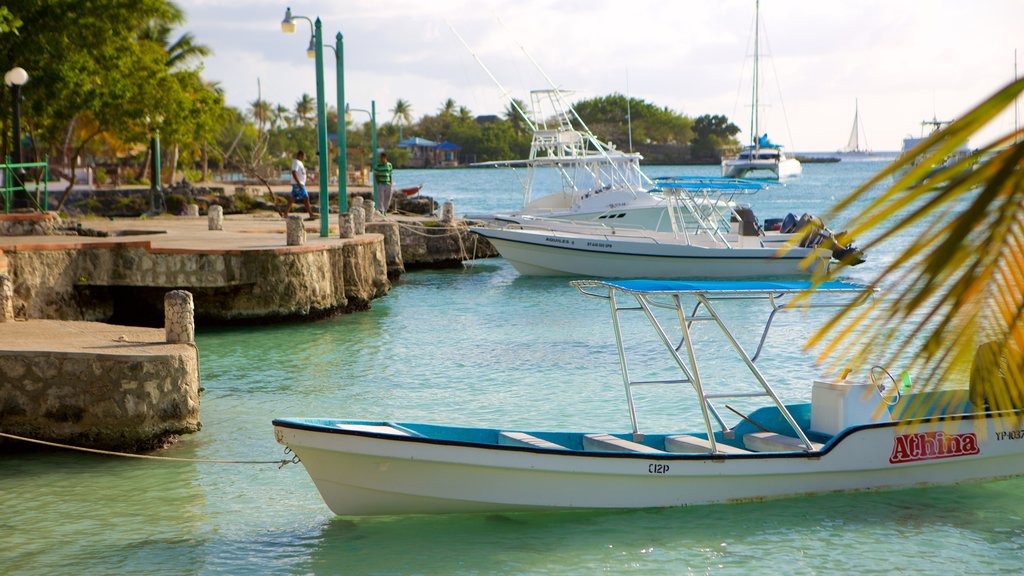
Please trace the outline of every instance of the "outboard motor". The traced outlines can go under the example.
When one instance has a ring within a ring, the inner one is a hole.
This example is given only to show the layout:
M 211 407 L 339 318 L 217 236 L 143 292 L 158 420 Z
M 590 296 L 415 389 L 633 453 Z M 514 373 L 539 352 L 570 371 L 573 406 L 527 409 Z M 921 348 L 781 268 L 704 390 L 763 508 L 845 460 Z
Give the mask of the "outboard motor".
M 864 253 L 853 245 L 853 240 L 849 238 L 846 232 L 834 233 L 825 226 L 823 221 L 816 216 L 804 213 L 793 225 L 792 232 L 809 229 L 799 243 L 799 247 L 819 247 L 830 250 L 832 254 L 832 258 L 849 266 L 857 266 L 866 260 Z M 787 223 L 793 215 L 789 214 L 784 222 L 783 226 L 784 230 Z
M 798 221 L 795 215 L 790 212 L 782 221 L 779 229 L 780 233 L 785 234 L 793 233 L 798 230 L 797 223 Z

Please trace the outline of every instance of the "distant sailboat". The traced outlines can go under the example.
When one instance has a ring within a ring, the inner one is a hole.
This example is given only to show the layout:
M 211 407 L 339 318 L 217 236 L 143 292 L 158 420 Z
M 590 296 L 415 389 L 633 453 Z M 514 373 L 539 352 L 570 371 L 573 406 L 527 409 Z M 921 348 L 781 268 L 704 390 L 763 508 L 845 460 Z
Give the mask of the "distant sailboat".
M 861 134 L 863 130 L 859 117 L 859 108 L 858 101 L 855 99 L 855 113 L 851 133 L 847 145 L 838 152 L 848 155 L 867 155 L 871 153 L 867 148 L 867 143 L 866 134 L 863 140 L 863 149 L 861 142 Z

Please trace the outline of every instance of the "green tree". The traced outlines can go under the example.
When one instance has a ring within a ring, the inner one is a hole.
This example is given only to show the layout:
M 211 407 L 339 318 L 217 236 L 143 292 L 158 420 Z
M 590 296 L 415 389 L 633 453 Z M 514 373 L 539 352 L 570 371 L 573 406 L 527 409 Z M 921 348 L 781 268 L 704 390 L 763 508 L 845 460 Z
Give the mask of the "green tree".
M 22 24 L 21 20 L 11 13 L 7 6 L 0 6 L 0 33 L 13 33 L 17 34 L 19 29 Z
M 450 116 L 454 115 L 457 105 L 453 98 L 447 98 L 443 103 L 439 111 L 440 115 L 445 116 Z
M 308 125 L 312 123 L 316 113 L 316 106 L 315 101 L 308 93 L 303 93 L 299 100 L 296 101 L 294 108 L 296 116 L 299 122 Z
M 391 123 L 396 124 L 399 128 L 399 141 L 403 140 L 403 127 L 412 123 L 412 109 L 410 103 L 406 100 L 399 98 L 391 110 L 392 116 Z
M 504 110 L 504 118 L 512 127 L 517 132 L 521 132 L 527 130 L 527 123 L 522 114 L 528 114 L 528 108 L 524 101 L 514 97 L 506 106 Z
M 577 113 L 590 129 L 601 138 L 620 143 L 630 140 L 628 130 L 632 128 L 632 141 L 650 144 L 673 144 L 683 146 L 688 145 L 693 136 L 693 120 L 666 107 L 659 107 L 637 98 L 628 98 L 619 94 L 583 100 L 573 105 Z
M 970 157 L 952 163 L 949 156 L 999 116 L 1024 90 L 1024 79 L 1011 83 L 953 123 L 933 135 L 839 202 L 830 217 L 857 209 L 849 223 L 849 236 L 869 237 L 863 247 L 867 253 L 902 233 L 910 242 L 869 285 L 886 288 L 889 294 L 871 299 L 865 306 L 846 308 L 812 337 L 808 346 L 824 345 L 820 354 L 841 366 L 884 365 L 905 367 L 925 389 L 970 379 L 989 384 L 988 405 L 995 410 L 1020 409 L 1024 391 L 1024 262 L 1024 129 L 1002 135 Z M 881 194 L 874 188 L 892 178 L 896 180 Z M 844 274 L 844 266 L 837 266 L 824 279 Z
M 738 142 L 735 137 L 741 129 L 731 122 L 724 115 L 702 115 L 694 121 L 693 131 L 695 135 L 691 141 L 691 153 L 694 158 L 707 160 L 720 159 L 724 148 L 737 146 Z

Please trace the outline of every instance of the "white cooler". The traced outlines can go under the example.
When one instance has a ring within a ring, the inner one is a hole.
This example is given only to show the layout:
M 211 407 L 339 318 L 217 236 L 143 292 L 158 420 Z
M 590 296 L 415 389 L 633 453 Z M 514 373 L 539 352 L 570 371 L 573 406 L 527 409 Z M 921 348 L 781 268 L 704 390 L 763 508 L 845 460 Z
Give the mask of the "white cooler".
M 875 384 L 846 381 L 816 381 L 812 385 L 811 431 L 827 435 L 834 435 L 851 426 L 891 421 L 889 407 L 885 405 Z

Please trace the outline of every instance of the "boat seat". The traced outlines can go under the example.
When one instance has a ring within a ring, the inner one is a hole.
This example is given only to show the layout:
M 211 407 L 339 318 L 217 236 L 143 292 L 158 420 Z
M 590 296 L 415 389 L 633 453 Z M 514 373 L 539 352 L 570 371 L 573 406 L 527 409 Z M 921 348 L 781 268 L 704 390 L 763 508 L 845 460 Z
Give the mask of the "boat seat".
M 711 453 L 711 444 L 709 440 L 702 438 L 689 435 L 673 435 L 665 438 L 665 450 L 674 453 Z M 721 442 L 716 442 L 717 453 L 724 454 L 745 454 L 750 453 L 750 451 L 728 445 Z
M 373 433 L 380 434 L 387 434 L 403 436 L 413 436 L 410 433 L 387 425 L 378 425 L 350 424 L 345 423 L 334 425 L 339 429 L 352 431 Z
M 616 437 L 609 434 L 588 434 L 583 437 L 583 446 L 585 450 L 594 451 L 629 452 L 652 453 L 663 453 L 663 451 L 638 443 Z
M 770 432 L 759 432 L 755 433 L 749 433 L 744 435 L 744 443 L 746 447 L 755 452 L 783 452 L 806 451 L 806 447 L 802 441 L 798 438 Z M 811 442 L 813 450 L 818 452 L 824 445 L 815 442 Z
M 568 448 L 552 442 L 521 432 L 503 432 L 498 433 L 498 444 L 504 446 L 518 446 L 558 450 L 568 450 Z

